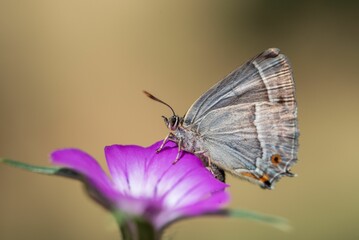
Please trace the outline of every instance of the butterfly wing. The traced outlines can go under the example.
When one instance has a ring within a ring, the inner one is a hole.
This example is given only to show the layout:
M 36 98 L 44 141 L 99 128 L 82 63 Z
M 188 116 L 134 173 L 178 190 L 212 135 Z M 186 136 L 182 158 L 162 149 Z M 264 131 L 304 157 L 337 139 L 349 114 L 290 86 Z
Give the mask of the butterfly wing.
M 250 103 L 242 104 L 220 108 L 212 111 L 206 115 L 198 126 L 198 132 L 203 142 L 204 150 L 213 163 L 237 176 L 251 181 L 258 184 L 263 187 L 270 188 L 281 176 L 289 174 L 289 169 L 297 160 L 298 137 L 297 120 L 297 112 L 290 107 L 276 103 L 263 102 L 261 103 Z
M 285 105 L 291 105 L 294 111 L 295 106 L 294 85 L 290 63 L 285 55 L 281 54 L 279 49 L 272 48 L 263 52 L 256 57 L 241 66 L 211 88 L 196 101 L 190 108 L 184 118 L 183 126 L 196 126 L 206 114 L 213 110 L 228 106 L 246 103 L 265 102 L 279 103 Z
M 274 182 L 284 175 L 290 175 L 289 169 L 297 160 L 298 137 L 297 118 L 294 83 L 290 64 L 285 55 L 281 54 L 279 49 L 268 49 L 243 65 L 231 73 L 221 81 L 212 87 L 195 102 L 188 111 L 184 118 L 183 127 L 198 133 L 201 138 L 203 147 L 210 159 L 220 167 L 238 176 L 256 183 L 263 187 L 270 188 Z

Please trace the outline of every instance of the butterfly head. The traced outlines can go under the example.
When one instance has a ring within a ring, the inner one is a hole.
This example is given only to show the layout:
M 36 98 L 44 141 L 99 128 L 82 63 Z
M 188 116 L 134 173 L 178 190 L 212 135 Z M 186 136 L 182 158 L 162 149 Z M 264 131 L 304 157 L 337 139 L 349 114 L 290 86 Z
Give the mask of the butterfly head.
M 175 115 L 171 116 L 173 117 L 168 118 L 164 116 L 162 116 L 167 127 L 169 129 L 172 131 L 178 130 L 177 129 L 179 125 L 181 120 L 179 116 Z
M 175 113 L 172 107 L 166 103 L 154 96 L 146 91 L 143 91 L 148 97 L 167 106 L 171 110 L 173 115 L 169 118 L 162 116 L 167 127 L 169 129 L 172 131 L 178 130 L 177 129 L 181 123 L 182 122 L 182 118 L 175 114 Z

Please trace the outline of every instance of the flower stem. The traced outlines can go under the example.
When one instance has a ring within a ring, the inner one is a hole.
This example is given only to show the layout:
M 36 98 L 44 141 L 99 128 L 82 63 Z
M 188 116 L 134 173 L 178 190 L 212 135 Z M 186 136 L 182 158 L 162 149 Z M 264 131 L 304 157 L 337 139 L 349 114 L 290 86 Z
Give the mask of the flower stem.
M 128 218 L 127 219 L 121 222 L 119 222 L 119 226 L 121 231 L 123 240 L 160 240 L 160 233 L 154 229 L 154 227 L 148 222 L 144 220 L 140 219 L 130 218 L 132 219 Z

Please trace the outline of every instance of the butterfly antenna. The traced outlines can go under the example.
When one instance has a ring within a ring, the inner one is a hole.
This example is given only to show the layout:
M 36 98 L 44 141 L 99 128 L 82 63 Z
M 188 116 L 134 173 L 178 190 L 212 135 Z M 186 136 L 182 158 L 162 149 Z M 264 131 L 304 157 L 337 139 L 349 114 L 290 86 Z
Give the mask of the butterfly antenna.
M 144 90 L 143 93 L 148 97 L 151 99 L 161 103 L 165 105 L 170 108 L 174 116 L 175 115 L 176 115 L 172 107 L 168 104 L 154 96 L 148 92 Z

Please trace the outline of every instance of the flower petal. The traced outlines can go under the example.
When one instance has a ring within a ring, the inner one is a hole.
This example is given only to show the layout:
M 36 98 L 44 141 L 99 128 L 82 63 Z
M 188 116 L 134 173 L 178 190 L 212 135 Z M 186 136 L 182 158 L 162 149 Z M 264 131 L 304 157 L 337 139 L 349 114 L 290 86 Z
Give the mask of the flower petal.
M 209 213 L 217 210 L 229 201 L 230 199 L 229 193 L 223 190 L 215 193 L 206 199 L 194 203 L 194 204 L 181 208 L 177 209 L 176 211 L 180 212 L 185 216 L 192 216 L 200 214 Z
M 175 186 L 175 190 L 170 189 L 166 195 L 166 201 L 167 207 L 180 207 L 189 205 L 207 198 L 209 194 L 225 189 L 228 185 L 215 179 L 209 171 L 206 168 L 202 167 L 200 168 L 196 168 L 179 181 Z
M 105 153 L 109 170 L 111 174 L 113 180 L 116 186 L 117 190 L 125 194 L 129 194 L 135 197 L 142 197 L 146 195 L 146 190 L 143 186 L 146 181 L 146 160 L 148 157 L 144 148 L 139 146 L 129 145 L 114 145 L 105 147 Z
M 193 170 L 185 167 L 188 161 L 191 165 L 198 166 L 202 166 L 202 163 L 198 161 L 195 157 L 191 159 L 186 158 L 187 154 L 183 154 L 181 158 L 177 163 L 173 164 L 176 158 L 178 150 L 175 144 L 170 142 L 157 154 L 153 155 L 153 157 L 149 159 L 147 166 L 147 186 L 145 187 L 155 186 L 154 192 L 154 196 L 161 197 L 169 190 L 173 188 L 188 172 Z M 155 151 L 155 148 L 152 146 L 147 149 L 150 150 Z
M 83 175 L 95 188 L 101 194 L 107 199 L 114 203 L 118 199 L 120 194 L 116 191 L 113 184 L 103 170 L 96 160 L 86 153 L 78 149 L 64 149 L 55 151 L 51 155 L 52 163 L 63 166 L 76 171 Z
M 197 202 L 191 205 L 176 209 L 172 209 L 172 208 L 162 212 L 153 220 L 155 224 L 156 228 L 161 229 L 166 225 L 177 219 L 181 218 L 186 217 L 201 215 L 214 212 L 219 210 L 222 206 L 228 202 L 230 198 L 228 193 L 224 191 L 218 191 L 206 199 Z
M 173 164 L 177 154 L 178 149 L 174 143 L 171 143 L 159 153 L 148 161 L 147 176 L 147 184 L 156 185 L 156 196 L 162 198 L 163 209 L 158 215 L 154 216 L 154 221 L 158 228 L 179 217 L 195 215 L 216 211 L 223 205 L 229 201 L 229 195 L 224 190 L 228 185 L 217 180 L 213 176 L 204 166 L 201 160 L 192 154 L 184 152 L 179 161 Z M 160 142 L 148 148 L 157 149 Z
M 174 143 L 170 142 L 167 143 L 165 148 L 159 153 L 155 152 L 161 145 L 162 141 L 158 141 L 158 142 L 149 147 L 146 148 L 134 145 L 113 145 L 105 148 L 105 153 L 109 170 L 117 188 L 121 192 L 134 196 L 143 197 L 155 197 L 156 195 L 157 184 L 164 173 L 171 167 L 177 153 Z M 168 154 L 169 150 L 172 154 Z
M 184 152 L 179 161 L 173 164 L 173 162 L 177 154 L 177 147 L 169 147 L 157 155 L 148 169 L 148 175 L 155 174 L 153 178 L 157 180 L 157 195 L 159 196 L 166 197 L 164 203 L 167 207 L 191 204 L 195 201 L 201 200 L 210 193 L 227 187 L 228 185 L 217 180 L 213 176 L 204 166 L 201 160 L 192 154 Z M 158 170 L 162 168 L 162 172 Z

